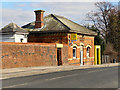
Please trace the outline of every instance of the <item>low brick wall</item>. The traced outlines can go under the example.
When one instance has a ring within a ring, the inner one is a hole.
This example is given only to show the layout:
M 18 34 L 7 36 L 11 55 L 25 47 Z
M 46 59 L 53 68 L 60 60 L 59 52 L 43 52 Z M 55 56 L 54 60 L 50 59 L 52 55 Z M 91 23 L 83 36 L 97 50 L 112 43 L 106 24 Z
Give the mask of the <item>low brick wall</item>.
M 56 55 L 57 51 L 56 51 L 57 49 L 55 48 L 55 44 L 39 43 L 0 43 L 1 46 L 2 44 L 2 53 L 1 57 L 2 61 L 1 59 L 2 63 L 2 68 L 9 68 L 24 67 L 40 66 L 53 66 L 57 65 L 57 59 L 56 61 L 57 56 Z
M 62 49 L 62 57 L 63 65 L 69 65 L 68 60 L 68 46 L 66 45 L 64 45 Z

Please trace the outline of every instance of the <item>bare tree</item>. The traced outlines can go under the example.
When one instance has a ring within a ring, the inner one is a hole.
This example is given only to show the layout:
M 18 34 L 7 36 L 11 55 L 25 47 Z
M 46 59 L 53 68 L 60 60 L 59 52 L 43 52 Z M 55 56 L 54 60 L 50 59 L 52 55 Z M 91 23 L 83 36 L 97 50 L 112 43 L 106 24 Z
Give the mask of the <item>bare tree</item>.
M 96 3 L 95 4 L 96 8 L 97 6 L 97 10 L 98 11 L 94 12 L 93 11 L 87 14 L 87 18 L 91 21 L 92 21 L 95 27 L 100 31 L 102 36 L 105 40 L 106 43 L 107 41 L 107 37 L 109 30 L 109 26 L 108 28 L 109 24 L 109 15 L 111 12 L 111 11 L 114 7 L 111 3 L 107 2 L 98 2 Z
M 96 8 L 97 6 L 97 11 L 93 12 L 93 11 L 87 14 L 88 19 L 93 22 L 94 25 L 100 33 L 104 39 L 105 41 L 106 48 L 104 54 L 106 51 L 110 53 L 112 51 L 108 50 L 111 48 L 109 48 L 110 42 L 113 46 L 113 48 L 112 52 L 113 50 L 115 51 L 111 53 L 114 54 L 112 53 L 116 54 L 113 56 L 118 55 L 118 58 L 120 58 L 120 39 L 119 41 L 120 37 L 120 8 L 119 10 L 120 6 L 118 8 L 114 6 L 109 2 L 98 2 L 96 3 L 95 4 Z M 115 53 L 116 52 L 118 53 Z
M 116 8 L 112 10 L 110 15 L 109 16 L 109 27 L 108 25 L 109 29 L 108 36 L 107 37 L 108 41 L 114 45 L 114 49 L 118 52 L 118 57 L 119 59 L 118 60 L 120 61 L 120 11 L 118 7 L 118 9 Z

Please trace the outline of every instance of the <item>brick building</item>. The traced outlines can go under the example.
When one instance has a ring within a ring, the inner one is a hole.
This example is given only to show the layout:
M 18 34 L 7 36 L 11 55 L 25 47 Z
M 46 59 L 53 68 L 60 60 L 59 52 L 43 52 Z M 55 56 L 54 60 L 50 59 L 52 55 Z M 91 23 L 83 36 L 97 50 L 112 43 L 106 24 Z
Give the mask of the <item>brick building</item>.
M 72 65 L 93 65 L 94 63 L 94 37 L 98 34 L 86 28 L 64 17 L 52 14 L 51 14 L 47 16 L 43 17 L 44 15 L 44 11 L 42 10 L 37 10 L 35 11 L 36 17 L 36 21 L 34 22 L 32 22 L 26 25 L 22 26 L 22 28 L 30 30 L 28 38 L 28 42 L 33 43 L 49 43 L 47 44 L 55 43 L 55 48 L 57 49 L 53 49 L 56 51 L 56 57 L 57 65 L 63 65 L 67 64 Z M 66 62 L 64 62 L 65 60 Z M 67 61 L 66 60 L 67 58 Z
M 36 17 L 36 21 L 23 26 L 24 30 L 28 29 L 28 39 L 27 37 L 28 42 L 27 43 L 23 43 L 17 42 L 18 43 L 12 42 L 0 42 L 0 44 L 2 47 L 0 50 L 2 51 L 1 56 L 2 68 L 9 68 L 24 67 L 43 66 L 49 66 L 68 65 L 92 65 L 96 63 L 94 54 L 96 50 L 94 50 L 94 37 L 98 34 L 94 32 L 90 30 L 89 30 L 82 26 L 64 17 L 52 14 L 51 14 L 47 16 L 43 17 L 44 11 L 42 10 L 37 10 L 36 12 L 35 10 Z

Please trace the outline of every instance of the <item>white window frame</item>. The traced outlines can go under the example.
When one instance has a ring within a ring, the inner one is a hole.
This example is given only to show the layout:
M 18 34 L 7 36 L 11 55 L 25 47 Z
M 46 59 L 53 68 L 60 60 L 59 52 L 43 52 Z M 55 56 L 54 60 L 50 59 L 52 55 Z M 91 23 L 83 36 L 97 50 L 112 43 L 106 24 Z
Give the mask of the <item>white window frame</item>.
M 74 51 L 73 54 L 73 59 L 76 59 L 76 47 L 73 47 L 73 50 L 75 50 L 75 57 L 74 55 Z

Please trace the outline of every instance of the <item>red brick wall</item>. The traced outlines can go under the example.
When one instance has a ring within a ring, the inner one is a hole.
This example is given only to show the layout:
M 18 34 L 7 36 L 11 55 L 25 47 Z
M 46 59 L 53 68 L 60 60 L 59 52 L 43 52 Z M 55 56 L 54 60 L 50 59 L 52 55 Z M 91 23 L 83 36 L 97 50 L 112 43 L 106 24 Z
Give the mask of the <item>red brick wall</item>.
M 40 66 L 52 66 L 57 65 L 56 60 L 56 51 L 55 44 L 38 44 L 40 43 L 36 44 L 31 44 L 33 43 L 29 44 L 30 43 L 26 44 L 18 43 L 19 44 L 13 43 L 2 43 L 2 57 L 1 55 L 2 61 L 2 68 L 9 68 L 24 67 Z
M 36 35 L 38 34 L 30 35 L 29 34 L 28 41 L 29 42 L 34 42 L 47 43 L 57 43 L 68 44 L 68 38 L 66 33 L 56 33 L 52 34 L 40 34 Z
M 63 65 L 68 65 L 68 46 L 66 45 L 64 45 L 62 49 L 62 57 Z

